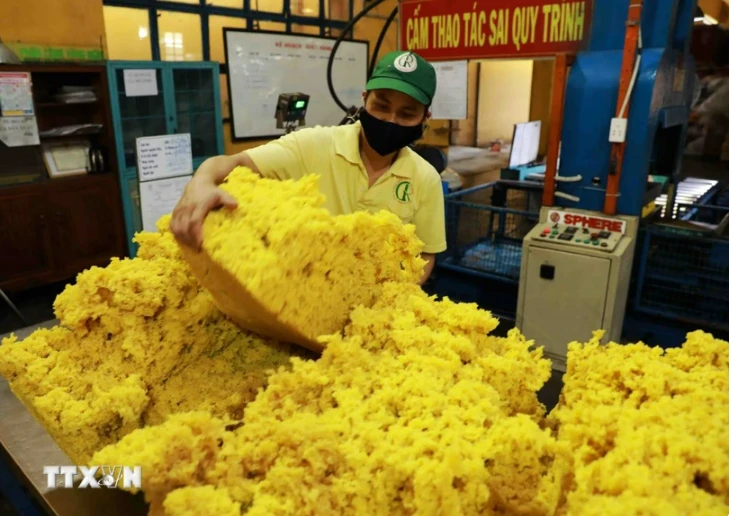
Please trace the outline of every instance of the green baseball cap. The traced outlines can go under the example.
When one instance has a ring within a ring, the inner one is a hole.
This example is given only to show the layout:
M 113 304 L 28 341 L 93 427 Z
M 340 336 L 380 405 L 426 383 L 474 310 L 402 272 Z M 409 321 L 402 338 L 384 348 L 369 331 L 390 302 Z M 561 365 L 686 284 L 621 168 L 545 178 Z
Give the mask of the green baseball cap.
M 431 105 L 436 89 L 436 73 L 433 66 L 414 52 L 402 51 L 395 51 L 387 54 L 378 62 L 371 77 L 366 86 L 367 91 L 382 89 L 396 90 L 412 97 L 421 103 L 427 105 Z

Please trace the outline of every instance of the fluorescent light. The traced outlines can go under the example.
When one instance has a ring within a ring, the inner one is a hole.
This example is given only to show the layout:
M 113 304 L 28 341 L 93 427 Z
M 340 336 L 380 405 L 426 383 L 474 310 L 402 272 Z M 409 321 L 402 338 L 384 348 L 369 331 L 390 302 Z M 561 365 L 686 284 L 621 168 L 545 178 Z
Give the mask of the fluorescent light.
M 718 20 L 717 19 L 713 17 L 708 15 L 703 15 L 705 16 L 697 16 L 693 19 L 695 23 L 703 22 L 703 24 L 708 25 L 714 25 L 718 24 Z
M 138 35 L 139 39 L 143 39 L 147 37 L 148 35 L 148 29 L 145 27 L 140 26 L 138 30 Z

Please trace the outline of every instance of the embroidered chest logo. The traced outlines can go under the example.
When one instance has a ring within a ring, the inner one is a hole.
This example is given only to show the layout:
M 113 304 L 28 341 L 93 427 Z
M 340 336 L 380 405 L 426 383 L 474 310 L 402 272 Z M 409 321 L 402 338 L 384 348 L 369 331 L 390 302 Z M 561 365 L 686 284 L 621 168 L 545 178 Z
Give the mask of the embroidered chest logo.
M 408 181 L 401 181 L 396 185 L 395 190 L 395 196 L 397 200 L 401 203 L 407 203 L 411 202 L 412 190 L 411 183 Z

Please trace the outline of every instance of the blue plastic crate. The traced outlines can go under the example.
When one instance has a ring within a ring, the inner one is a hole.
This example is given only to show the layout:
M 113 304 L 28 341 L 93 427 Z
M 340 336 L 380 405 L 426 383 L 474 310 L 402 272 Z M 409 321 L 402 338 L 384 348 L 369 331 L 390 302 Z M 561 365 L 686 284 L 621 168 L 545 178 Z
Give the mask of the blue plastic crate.
M 538 222 L 541 192 L 531 187 L 519 188 L 509 186 L 499 181 L 451 194 L 445 197 L 446 230 L 448 250 L 439 257 L 438 266 L 452 270 L 517 284 L 520 276 L 522 242 L 524 237 Z
M 641 233 L 639 244 L 640 259 L 634 304 L 637 311 L 695 324 L 702 328 L 710 328 L 728 330 L 729 322 L 729 243 L 727 239 L 719 236 L 690 236 L 658 226 L 650 226 Z

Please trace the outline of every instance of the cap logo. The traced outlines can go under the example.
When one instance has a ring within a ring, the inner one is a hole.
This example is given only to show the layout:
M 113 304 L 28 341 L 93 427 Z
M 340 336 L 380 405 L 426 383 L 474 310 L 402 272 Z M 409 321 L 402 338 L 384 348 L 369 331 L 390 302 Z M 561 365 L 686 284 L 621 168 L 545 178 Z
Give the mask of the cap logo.
M 402 72 L 414 72 L 417 68 L 417 58 L 411 52 L 407 52 L 400 55 L 395 59 L 394 63 L 394 67 L 398 70 Z

